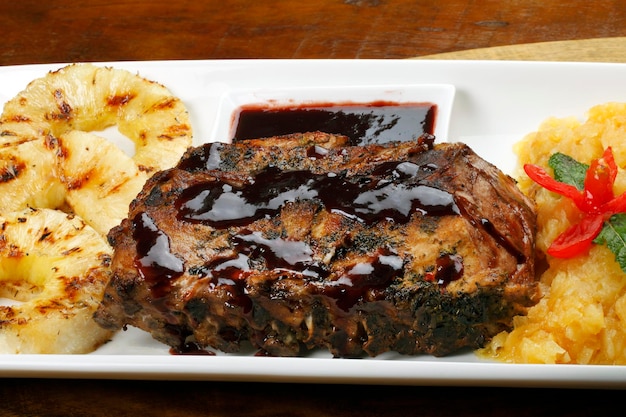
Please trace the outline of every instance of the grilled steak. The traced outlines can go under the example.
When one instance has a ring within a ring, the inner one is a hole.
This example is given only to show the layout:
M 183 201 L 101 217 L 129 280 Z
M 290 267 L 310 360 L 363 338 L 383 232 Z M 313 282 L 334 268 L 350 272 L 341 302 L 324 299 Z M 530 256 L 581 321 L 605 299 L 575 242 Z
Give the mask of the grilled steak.
M 513 315 L 522 314 L 538 300 L 538 289 L 534 271 L 534 242 L 535 216 L 532 204 L 521 194 L 513 180 L 482 159 L 464 144 L 434 144 L 431 137 L 412 142 L 348 147 L 344 138 L 318 132 L 246 141 L 233 144 L 213 143 L 190 149 L 175 168 L 155 174 L 131 205 L 128 218 L 108 234 L 115 251 L 112 266 L 114 275 L 95 318 L 104 328 L 117 329 L 130 324 L 151 333 L 156 339 L 182 352 L 187 345 L 236 353 L 244 341 L 268 355 L 294 356 L 315 348 L 329 349 L 335 357 L 374 356 L 389 350 L 407 354 L 429 353 L 441 357 L 462 348 L 478 348 L 495 334 L 510 327 Z

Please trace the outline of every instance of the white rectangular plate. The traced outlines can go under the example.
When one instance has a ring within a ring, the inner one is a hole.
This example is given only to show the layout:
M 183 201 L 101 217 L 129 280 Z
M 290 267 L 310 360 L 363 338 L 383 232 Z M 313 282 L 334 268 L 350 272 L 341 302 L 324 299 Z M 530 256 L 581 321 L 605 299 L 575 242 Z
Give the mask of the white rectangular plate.
M 590 106 L 610 101 L 626 101 L 626 93 L 619 88 L 626 76 L 626 64 L 604 64 L 485 61 L 355 60 L 247 60 L 230 61 L 113 62 L 101 64 L 127 69 L 163 84 L 184 101 L 190 110 L 196 143 L 215 140 L 226 119 L 218 116 L 226 98 L 234 91 L 285 91 L 317 88 L 329 91 L 350 90 L 356 87 L 427 85 L 452 85 L 456 92 L 447 135 L 437 139 L 466 142 L 480 155 L 509 173 L 516 162 L 510 146 L 535 128 L 549 116 L 583 115 Z M 0 355 L 0 377 L 41 377 L 256 381 L 384 384 L 605 388 L 626 388 L 626 368 L 620 366 L 526 365 L 495 363 L 478 360 L 472 353 L 463 353 L 443 358 L 424 356 L 408 357 L 391 353 L 368 359 L 335 359 L 320 351 L 305 358 L 280 358 L 256 357 L 252 351 L 237 355 L 195 356 L 169 356 L 167 347 L 153 341 L 149 335 L 133 328 L 118 334 L 112 341 L 90 355 Z M 0 68 L 0 102 L 7 101 L 25 87 L 28 82 L 62 66 L 58 64 Z

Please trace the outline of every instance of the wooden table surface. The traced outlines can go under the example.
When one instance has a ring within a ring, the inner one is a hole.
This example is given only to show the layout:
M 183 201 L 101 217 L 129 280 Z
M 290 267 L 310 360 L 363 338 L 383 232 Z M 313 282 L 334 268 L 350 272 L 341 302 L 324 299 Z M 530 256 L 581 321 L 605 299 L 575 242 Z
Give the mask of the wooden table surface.
M 0 23 L 2 34 L 0 65 L 88 61 L 255 58 L 362 58 L 523 59 L 626 62 L 626 5 L 620 0 L 571 1 L 535 0 L 318 0 L 314 1 L 270 0 L 129 0 L 57 1 L 23 0 L 1 2 Z M 0 416 L 149 416 L 205 415 L 210 416 L 403 416 L 568 416 L 611 415 L 623 393 L 618 391 L 590 390 L 441 387 L 414 387 L 197 382 L 23 379 L 0 379 Z

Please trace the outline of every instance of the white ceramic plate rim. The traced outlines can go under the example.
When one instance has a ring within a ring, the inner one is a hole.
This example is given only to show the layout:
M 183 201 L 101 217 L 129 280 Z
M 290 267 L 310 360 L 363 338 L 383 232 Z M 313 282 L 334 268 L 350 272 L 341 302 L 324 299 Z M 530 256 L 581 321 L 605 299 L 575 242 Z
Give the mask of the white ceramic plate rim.
M 510 173 L 516 164 L 510 146 L 549 116 L 583 116 L 590 106 L 610 101 L 625 101 L 626 96 L 618 87 L 626 74 L 626 65 L 617 64 L 481 61 L 361 60 L 226 60 L 222 61 L 164 61 L 99 63 L 119 68 L 125 68 L 162 83 L 183 99 L 189 107 L 197 143 L 213 140 L 218 130 L 220 107 L 225 96 L 235 91 L 317 88 L 348 89 L 363 86 L 448 84 L 455 88 L 455 98 L 449 121 L 448 140 L 467 142 L 482 156 Z M 333 359 L 322 353 L 315 353 L 305 358 L 274 358 L 256 357 L 249 352 L 238 355 L 194 356 L 175 356 L 167 354 L 167 348 L 155 342 L 145 333 L 132 329 L 117 335 L 112 342 L 90 355 L 0 355 L 0 377 L 42 377 L 252 381 L 385 384 L 603 388 L 626 388 L 626 370 L 620 366 L 526 365 L 481 362 L 471 353 L 462 353 L 443 358 L 425 356 L 407 357 L 390 353 L 367 359 Z M 60 68 L 63 64 L 0 67 L 0 101 L 7 101 L 33 79 L 42 76 L 46 71 Z

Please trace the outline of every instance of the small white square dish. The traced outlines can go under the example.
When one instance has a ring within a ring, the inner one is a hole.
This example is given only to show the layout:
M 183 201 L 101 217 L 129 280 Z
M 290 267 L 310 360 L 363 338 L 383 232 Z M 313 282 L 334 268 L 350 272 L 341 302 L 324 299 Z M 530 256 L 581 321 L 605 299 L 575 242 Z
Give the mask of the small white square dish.
M 287 89 L 235 89 L 224 93 L 220 100 L 214 132 L 211 136 L 211 141 L 230 142 L 236 135 L 238 116 L 241 110 L 256 108 L 266 112 L 274 110 L 279 111 L 287 109 L 302 109 L 307 110 L 325 108 L 339 108 L 346 112 L 356 108 L 369 108 L 373 110 L 384 108 L 395 109 L 410 108 L 416 116 L 417 123 L 413 123 L 414 134 L 422 133 L 423 124 L 428 124 L 431 129 L 425 128 L 426 132 L 432 134 L 442 142 L 447 138 L 455 91 L 454 85 L 448 84 L 368 85 L 321 87 L 312 87 L 305 85 Z M 431 114 L 424 114 L 424 109 L 432 109 Z M 341 131 L 325 131 L 329 133 L 341 134 Z M 426 122 L 427 117 L 432 117 L 431 121 Z

